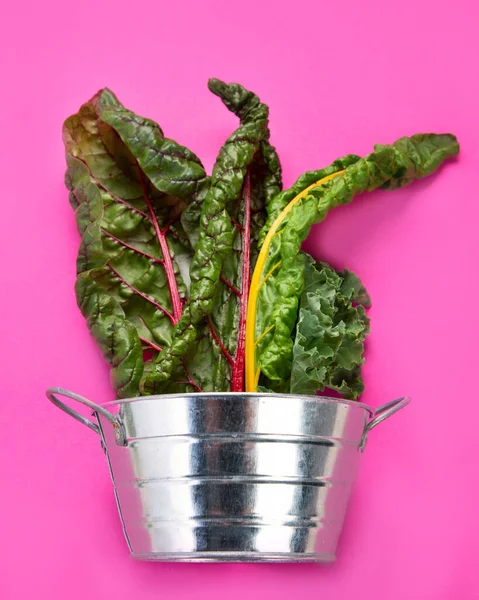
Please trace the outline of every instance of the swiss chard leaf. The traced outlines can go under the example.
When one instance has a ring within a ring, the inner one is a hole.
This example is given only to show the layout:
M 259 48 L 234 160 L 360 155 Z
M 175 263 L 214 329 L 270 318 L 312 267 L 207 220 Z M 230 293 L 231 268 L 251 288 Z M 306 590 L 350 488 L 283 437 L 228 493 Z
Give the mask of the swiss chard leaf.
M 110 91 L 102 90 L 64 123 L 63 134 L 67 157 L 66 182 L 82 239 L 77 262 L 78 279 L 76 286 L 78 303 L 93 335 L 112 367 L 112 383 L 119 397 L 137 396 L 144 369 L 143 350 L 154 356 L 166 345 L 171 343 L 174 326 L 180 319 L 188 293 L 189 269 L 193 252 L 192 245 L 181 223 L 181 218 L 188 206 L 203 199 L 210 182 L 198 158 L 187 149 L 166 138 L 158 125 L 125 109 Z M 187 382 L 183 389 L 196 389 L 196 383 L 184 372 L 178 375 L 178 381 Z
M 209 87 L 240 120 L 240 125 L 221 149 L 210 179 L 198 158 L 188 149 L 165 137 L 159 125 L 126 109 L 109 90 L 102 90 L 65 122 L 63 132 L 67 158 L 66 182 L 82 238 L 77 263 L 76 299 L 92 333 L 111 366 L 112 382 L 119 398 L 146 393 L 180 393 L 191 391 L 276 391 L 305 394 L 332 388 L 346 398 L 356 398 L 362 393 L 361 364 L 369 323 L 364 310 L 371 302 L 359 279 L 348 270 L 338 273 L 322 262 L 317 264 L 299 249 L 314 222 L 322 221 L 332 207 L 350 202 L 357 193 L 376 188 L 395 189 L 431 173 L 446 159 L 460 150 L 454 136 L 427 134 L 403 138 L 389 146 L 376 146 L 374 152 L 365 158 L 350 155 L 321 170 L 303 174 L 291 188 L 282 192 L 280 160 L 269 141 L 268 109 L 256 95 L 239 85 L 210 80 Z
M 275 220 L 286 207 L 296 196 L 315 183 L 344 169 L 358 161 L 360 157 L 356 155 L 349 155 L 342 158 L 337 159 L 330 165 L 324 168 L 313 171 L 309 171 L 302 174 L 294 184 L 289 188 L 276 195 L 271 201 L 268 206 L 268 216 L 267 221 L 260 233 L 260 243 L 262 243 Z
M 430 174 L 446 159 L 457 154 L 459 149 L 456 138 L 451 135 L 420 134 L 409 138 L 403 138 L 388 146 L 376 146 L 374 152 L 363 159 L 352 158 L 350 163 L 326 179 L 322 179 L 303 189 L 287 206 L 269 229 L 263 245 L 264 262 L 260 254 L 251 285 L 248 317 L 251 318 L 247 338 L 247 391 L 255 391 L 261 373 L 278 386 L 283 386 L 290 376 L 292 367 L 294 339 L 293 333 L 298 317 L 299 303 L 304 287 L 304 262 L 300 249 L 314 222 L 323 221 L 329 210 L 338 205 L 348 203 L 359 193 L 377 188 L 392 189 L 400 187 Z M 309 181 L 309 175 L 302 185 Z
M 145 376 L 144 392 L 163 393 L 165 385 L 176 371 L 181 360 L 190 355 L 198 341 L 198 331 L 202 332 L 204 344 L 211 343 L 217 363 L 207 389 L 221 391 L 228 389 L 241 392 L 244 388 L 244 355 L 247 301 L 251 269 L 254 264 L 259 233 L 266 220 L 266 208 L 281 189 L 281 169 L 276 152 L 269 142 L 268 109 L 256 95 L 237 84 L 226 84 L 217 80 L 210 80 L 209 87 L 240 120 L 240 126 L 228 139 L 221 149 L 213 170 L 211 185 L 203 205 L 199 236 L 191 268 L 191 295 L 175 331 L 173 341 L 158 357 L 156 368 Z
M 346 399 L 356 399 L 363 391 L 364 387 L 360 372 L 363 363 L 364 341 L 369 331 L 369 319 L 366 317 L 364 307 L 370 305 L 370 299 L 358 278 L 351 271 L 337 272 L 323 262 L 315 265 L 312 258 L 303 253 L 305 264 L 305 284 L 301 299 L 293 349 L 293 357 L 289 389 L 290 393 L 311 395 L 326 389 L 333 389 Z

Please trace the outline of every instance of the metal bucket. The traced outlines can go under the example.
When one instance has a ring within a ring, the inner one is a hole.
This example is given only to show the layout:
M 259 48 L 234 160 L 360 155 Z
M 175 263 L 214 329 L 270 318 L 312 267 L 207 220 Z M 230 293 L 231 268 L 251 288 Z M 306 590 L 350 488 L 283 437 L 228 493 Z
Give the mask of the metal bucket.
M 101 406 L 61 388 L 51 388 L 46 394 L 54 404 L 99 434 L 107 457 L 125 537 L 133 557 L 142 560 L 174 561 L 291 562 L 333 561 L 359 459 L 369 430 L 410 402 L 406 397 L 392 401 L 375 411 L 365 404 L 329 398 L 270 394 L 218 393 L 152 396 L 111 402 Z M 98 424 L 88 420 L 58 399 L 60 394 L 93 409 Z

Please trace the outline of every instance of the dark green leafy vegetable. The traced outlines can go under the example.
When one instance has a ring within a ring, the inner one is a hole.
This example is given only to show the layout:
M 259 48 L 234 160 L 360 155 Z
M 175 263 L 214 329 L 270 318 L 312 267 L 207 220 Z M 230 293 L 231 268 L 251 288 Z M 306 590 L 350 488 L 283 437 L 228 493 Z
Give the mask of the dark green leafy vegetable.
M 253 391 L 261 373 L 271 382 L 267 387 L 282 388 L 291 375 L 293 357 L 294 331 L 298 317 L 299 303 L 304 287 L 304 259 L 300 252 L 301 244 L 307 236 L 313 223 L 322 221 L 330 210 L 336 206 L 348 203 L 359 193 L 377 188 L 392 189 L 401 187 L 430 174 L 446 159 L 457 154 L 459 149 L 456 138 L 451 135 L 424 134 L 401 139 L 389 146 L 376 145 L 374 152 L 365 158 L 348 157 L 337 175 L 326 181 L 310 187 L 296 203 L 291 202 L 291 209 L 286 215 L 270 244 L 265 264 L 260 266 L 262 279 L 258 290 L 251 290 L 254 306 L 250 297 L 250 314 L 254 314 L 254 341 L 249 344 L 256 349 L 248 353 L 251 363 L 247 365 L 247 381 L 253 382 L 246 389 Z M 294 187 L 294 192 L 281 194 L 289 200 L 313 179 L 314 175 L 306 175 Z M 277 212 L 285 202 L 280 202 Z
M 270 203 L 268 209 L 268 218 L 266 223 L 260 233 L 260 243 L 263 243 L 265 237 L 275 220 L 289 203 L 299 194 L 308 187 L 325 178 L 345 169 L 349 166 L 360 160 L 361 157 L 354 155 L 349 155 L 342 158 L 337 159 L 330 165 L 324 168 L 318 170 L 306 172 L 300 176 L 293 186 L 276 195 Z
M 164 385 L 176 371 L 182 358 L 191 351 L 197 341 L 198 327 L 205 319 L 217 361 L 216 375 L 210 389 L 240 391 L 244 389 L 244 369 L 246 312 L 251 269 L 254 265 L 256 241 L 266 218 L 266 208 L 281 189 L 281 170 L 276 152 L 269 143 L 268 108 L 260 102 L 257 96 L 236 84 L 226 84 L 214 79 L 209 82 L 210 90 L 221 98 L 225 105 L 240 118 L 240 126 L 228 139 L 220 151 L 213 170 L 211 185 L 202 208 L 199 237 L 190 271 L 191 279 L 190 297 L 175 331 L 172 343 L 159 355 L 154 369 L 147 374 L 144 385 L 146 391 L 160 393 L 164 391 Z
M 159 125 L 126 109 L 109 90 L 102 90 L 65 122 L 63 132 L 67 158 L 66 182 L 82 239 L 77 262 L 76 298 L 91 332 L 111 366 L 112 383 L 119 398 L 147 393 L 262 390 L 309 394 L 331 389 L 352 400 L 362 394 L 361 368 L 369 322 L 364 311 L 371 301 L 358 278 L 349 271 L 337 272 L 324 263 L 316 263 L 299 249 L 313 223 L 322 221 L 332 207 L 350 202 L 357 193 L 377 188 L 394 189 L 430 174 L 447 158 L 458 153 L 459 147 L 453 135 L 424 134 L 402 139 L 389 146 L 379 146 L 366 158 L 350 155 L 321 170 L 304 173 L 291 188 L 282 192 L 280 159 L 269 141 L 268 108 L 256 95 L 240 86 L 210 79 L 209 87 L 240 120 L 240 125 L 221 148 L 210 179 L 199 160 L 190 150 L 165 137 Z
M 299 316 L 293 348 L 293 357 L 290 383 L 287 392 L 310 395 L 328 388 L 336 391 L 346 399 L 355 399 L 362 393 L 364 387 L 360 374 L 360 367 L 363 363 L 364 341 L 369 331 L 369 321 L 365 313 L 365 307 L 370 306 L 370 299 L 358 278 L 350 271 L 337 272 L 324 263 L 315 264 L 309 255 L 303 255 L 305 262 L 305 285 L 300 301 Z
M 68 163 L 66 181 L 82 238 L 77 264 L 78 277 L 76 288 L 78 303 L 92 333 L 112 367 L 112 382 L 119 397 L 139 395 L 139 385 L 143 372 L 143 349 L 156 354 L 166 345 L 171 344 L 173 328 L 180 318 L 188 290 L 189 267 L 194 250 L 179 220 L 189 205 L 203 199 L 210 183 L 199 160 L 192 152 L 165 137 L 158 125 L 125 109 L 111 92 L 103 90 L 65 122 L 63 131 Z M 178 376 L 180 381 L 190 381 L 188 375 L 184 372 Z

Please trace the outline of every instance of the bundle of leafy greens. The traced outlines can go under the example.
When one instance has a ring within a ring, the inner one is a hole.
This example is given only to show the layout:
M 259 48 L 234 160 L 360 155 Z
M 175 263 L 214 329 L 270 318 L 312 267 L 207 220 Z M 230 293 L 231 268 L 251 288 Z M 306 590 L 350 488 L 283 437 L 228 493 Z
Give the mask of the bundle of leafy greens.
M 346 399 L 356 399 L 363 391 L 361 368 L 369 322 L 365 312 L 371 300 L 357 276 L 347 270 L 340 272 L 302 252 L 301 247 L 313 224 L 322 221 L 333 207 L 350 202 L 357 194 L 377 188 L 397 189 L 434 172 L 444 160 L 460 152 L 456 138 L 449 134 L 421 134 L 376 147 L 367 157 L 349 155 L 320 170 L 304 173 L 292 187 L 282 192 L 281 165 L 277 154 L 269 140 L 268 107 L 244 87 L 211 79 L 208 86 L 239 119 L 239 125 L 220 150 L 210 177 L 197 156 L 185 147 L 166 137 L 159 125 L 126 109 L 108 89 L 101 90 L 64 123 L 63 133 L 67 162 L 66 182 L 82 239 L 77 260 L 76 298 L 90 330 L 111 367 L 111 380 L 118 397 L 171 393 L 211 391 L 268 391 L 303 394 L 334 390 Z

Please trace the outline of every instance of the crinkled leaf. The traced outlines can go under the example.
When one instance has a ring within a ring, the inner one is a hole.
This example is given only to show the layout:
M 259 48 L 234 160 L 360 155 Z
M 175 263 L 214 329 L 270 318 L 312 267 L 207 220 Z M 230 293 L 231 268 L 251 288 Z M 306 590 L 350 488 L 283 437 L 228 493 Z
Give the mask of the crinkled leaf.
M 341 273 L 342 277 L 341 292 L 347 299 L 356 304 L 360 304 L 366 307 L 371 307 L 371 300 L 365 288 L 358 277 L 352 272 L 346 269 Z
M 267 233 L 273 224 L 275 220 L 289 203 L 299 194 L 307 188 L 322 179 L 340 171 L 360 160 L 360 157 L 356 155 L 349 155 L 336 160 L 330 165 L 324 168 L 313 171 L 306 172 L 298 178 L 298 180 L 289 188 L 276 195 L 271 201 L 268 206 L 268 217 L 264 227 L 260 233 L 260 243 L 262 243 Z
M 336 206 L 349 203 L 356 194 L 379 187 L 390 189 L 397 188 L 430 174 L 446 159 L 457 154 L 459 149 L 456 138 L 451 135 L 422 134 L 407 138 L 403 138 L 388 146 L 376 146 L 375 151 L 364 159 L 350 158 L 350 165 L 344 164 L 343 170 L 327 181 L 304 189 L 302 194 L 295 203 L 289 203 L 291 208 L 271 243 L 264 268 L 256 305 L 255 330 L 256 350 L 254 354 L 254 365 L 250 370 L 256 372 L 258 368 L 270 380 L 281 386 L 290 376 L 293 358 L 293 333 L 298 317 L 299 303 L 304 287 L 304 261 L 299 251 L 302 243 L 307 236 L 313 223 L 322 221 L 330 210 Z M 303 183 L 295 187 L 295 194 L 314 177 L 303 176 Z M 361 298 L 365 292 L 359 289 L 351 292 Z M 287 192 L 283 192 L 283 196 L 289 199 Z
M 180 219 L 189 205 L 202 199 L 208 186 L 208 179 L 197 157 L 184 147 L 166 138 L 158 125 L 125 109 L 111 92 L 104 89 L 65 122 L 63 132 L 67 158 L 66 182 L 82 239 L 77 262 L 78 278 L 76 287 L 78 302 L 92 333 L 112 367 L 111 377 L 117 394 L 122 397 L 138 395 L 140 381 L 144 369 L 142 353 L 147 350 L 154 355 L 171 342 L 174 325 L 179 320 L 188 294 L 189 270 L 193 251 Z M 185 389 L 197 389 L 183 371 L 180 380 L 189 382 Z
M 254 294 L 252 329 L 254 378 L 262 371 L 259 390 L 306 393 L 330 388 L 351 399 L 362 393 L 361 366 L 368 322 L 363 309 L 371 303 L 359 279 L 349 271 L 338 273 L 323 263 L 315 265 L 299 249 L 313 222 L 321 221 L 332 207 L 349 202 L 355 194 L 378 187 L 393 189 L 432 173 L 444 159 L 459 152 L 454 136 L 429 134 L 403 138 L 390 146 L 375 146 L 375 152 L 363 159 L 353 155 L 334 162 L 329 168 L 304 174 L 292 188 L 281 193 L 281 171 L 278 156 L 269 142 L 268 109 L 256 96 L 239 85 L 210 80 L 210 88 L 240 119 L 240 125 L 221 150 L 210 182 L 198 158 L 189 150 L 165 137 L 158 124 L 128 111 L 108 89 L 100 92 L 64 123 L 64 136 L 68 166 L 66 181 L 82 238 L 77 264 L 77 300 L 91 331 L 112 368 L 112 381 L 119 397 L 134 396 L 141 392 L 242 391 L 247 299 L 251 271 L 260 249 Z
M 338 273 L 324 263 L 315 266 L 312 258 L 305 254 L 305 286 L 300 303 L 299 316 L 294 343 L 290 385 L 289 392 L 310 395 L 327 388 L 337 390 L 344 398 L 355 399 L 361 394 L 364 386 L 360 374 L 360 367 L 363 363 L 364 341 L 369 331 L 369 319 L 365 316 L 364 305 L 356 304 L 350 290 L 361 289 L 365 300 L 369 305 L 369 298 L 357 277 L 349 271 Z
M 162 393 L 184 357 L 190 355 L 198 343 L 198 332 L 202 331 L 213 348 L 216 358 L 209 389 L 240 391 L 244 390 L 244 348 L 247 301 L 251 269 L 254 264 L 259 233 L 266 220 L 266 208 L 281 189 L 281 171 L 278 157 L 273 147 L 269 144 L 268 109 L 256 95 L 237 84 L 226 84 L 217 80 L 210 80 L 209 87 L 240 120 L 240 126 L 228 139 L 220 151 L 213 170 L 211 185 L 203 205 L 200 230 L 191 269 L 191 294 L 175 332 L 172 343 L 159 355 L 155 369 L 145 376 L 144 392 Z

